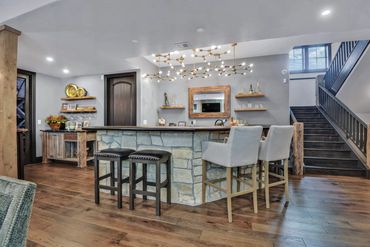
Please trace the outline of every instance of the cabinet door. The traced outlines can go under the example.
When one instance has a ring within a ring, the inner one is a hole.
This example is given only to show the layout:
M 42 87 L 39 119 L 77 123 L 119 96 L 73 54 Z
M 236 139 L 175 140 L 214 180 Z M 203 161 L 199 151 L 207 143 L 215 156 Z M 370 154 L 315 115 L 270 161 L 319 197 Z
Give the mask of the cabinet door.
M 48 133 L 47 140 L 48 149 L 47 156 L 50 159 L 63 159 L 64 157 L 64 137 L 63 133 Z

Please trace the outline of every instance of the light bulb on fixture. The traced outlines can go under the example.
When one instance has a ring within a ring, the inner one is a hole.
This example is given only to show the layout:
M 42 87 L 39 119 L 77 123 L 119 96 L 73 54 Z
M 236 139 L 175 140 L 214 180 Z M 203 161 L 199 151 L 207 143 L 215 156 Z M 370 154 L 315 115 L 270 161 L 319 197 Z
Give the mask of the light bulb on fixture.
M 254 67 L 254 64 L 252 63 L 248 66 L 253 67 Z
M 162 74 L 163 72 L 161 70 L 157 73 Z
M 246 62 L 242 62 L 242 64 L 240 65 L 245 66 L 246 64 Z

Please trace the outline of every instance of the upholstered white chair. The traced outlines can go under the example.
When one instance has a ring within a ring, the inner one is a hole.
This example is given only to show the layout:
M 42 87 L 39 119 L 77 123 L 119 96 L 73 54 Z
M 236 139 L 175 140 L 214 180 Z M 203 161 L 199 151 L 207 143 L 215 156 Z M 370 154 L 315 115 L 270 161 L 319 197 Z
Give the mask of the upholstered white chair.
M 265 192 L 266 208 L 270 208 L 269 191 L 271 187 L 276 186 L 283 184 L 285 185 L 286 202 L 289 203 L 288 177 L 288 160 L 290 151 L 290 147 L 293 134 L 293 126 L 279 126 L 271 125 L 266 138 L 260 142 L 259 159 L 262 163 L 263 168 L 264 172 L 264 178 L 263 183 L 265 188 Z M 269 171 L 270 161 L 283 161 L 284 176 Z M 271 183 L 269 181 L 269 175 L 279 179 L 279 181 Z
M 231 199 L 236 196 L 253 193 L 253 198 L 254 212 L 258 213 L 257 202 L 257 191 L 256 170 L 256 166 L 258 159 L 258 154 L 259 144 L 262 133 L 262 126 L 255 126 L 253 127 L 232 127 L 230 131 L 229 137 L 226 143 L 207 142 L 203 142 L 202 151 L 203 178 L 202 179 L 202 203 L 204 203 L 206 198 L 206 186 L 208 185 L 213 187 L 226 193 L 227 195 L 228 220 L 232 223 L 232 204 Z M 239 173 L 240 167 L 251 166 L 252 170 L 252 181 L 251 188 L 240 192 L 240 182 L 243 182 L 249 185 L 246 181 L 241 179 L 240 176 L 236 177 L 238 184 L 237 192 L 233 193 L 232 188 L 233 178 L 232 169 L 237 167 Z M 226 178 L 223 178 L 207 181 L 207 162 L 209 162 L 221 166 L 226 167 Z M 226 180 L 227 186 L 226 190 L 215 184 L 217 183 Z

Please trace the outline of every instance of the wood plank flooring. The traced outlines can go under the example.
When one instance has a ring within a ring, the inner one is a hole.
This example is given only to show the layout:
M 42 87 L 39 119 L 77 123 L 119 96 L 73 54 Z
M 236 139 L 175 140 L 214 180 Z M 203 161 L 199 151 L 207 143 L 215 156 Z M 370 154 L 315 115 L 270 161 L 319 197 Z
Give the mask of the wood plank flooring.
M 122 209 L 116 209 L 116 197 L 103 193 L 100 206 L 94 205 L 93 182 L 93 167 L 81 169 L 64 164 L 38 165 L 27 165 L 25 171 L 26 179 L 37 183 L 38 185 L 30 226 L 28 246 L 66 246 L 70 247 L 95 246 L 243 246 L 326 246 L 370 246 L 370 181 L 362 178 L 330 176 L 307 176 L 301 179 L 291 177 L 289 186 L 291 200 L 288 207 L 284 208 L 283 188 L 271 188 L 271 209 L 266 209 L 262 190 L 259 194 L 259 214 L 254 214 L 249 197 L 244 196 L 233 199 L 233 223 L 228 223 L 226 201 L 221 200 L 196 207 L 173 204 L 169 206 L 163 203 L 162 216 L 156 218 L 154 201 L 143 202 L 138 198 L 135 212 L 128 210 L 128 198 L 124 197 L 124 205 Z

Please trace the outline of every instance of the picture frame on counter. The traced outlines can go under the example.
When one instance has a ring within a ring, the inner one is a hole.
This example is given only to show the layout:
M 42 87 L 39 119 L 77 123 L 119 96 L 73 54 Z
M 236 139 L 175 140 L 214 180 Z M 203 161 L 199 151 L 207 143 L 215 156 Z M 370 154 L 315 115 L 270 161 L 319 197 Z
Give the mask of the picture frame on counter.
M 187 124 L 186 121 L 179 121 L 178 124 L 179 127 L 186 127 Z

